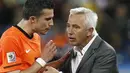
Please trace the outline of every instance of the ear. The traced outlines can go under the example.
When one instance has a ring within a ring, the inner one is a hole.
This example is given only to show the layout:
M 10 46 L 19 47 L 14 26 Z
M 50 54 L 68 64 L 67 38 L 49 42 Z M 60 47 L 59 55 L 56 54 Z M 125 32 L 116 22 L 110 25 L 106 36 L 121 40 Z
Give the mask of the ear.
M 30 16 L 29 20 L 31 24 L 37 23 L 36 22 L 37 20 L 35 16 Z
M 93 34 L 94 28 L 89 28 L 87 32 L 87 36 L 91 36 Z

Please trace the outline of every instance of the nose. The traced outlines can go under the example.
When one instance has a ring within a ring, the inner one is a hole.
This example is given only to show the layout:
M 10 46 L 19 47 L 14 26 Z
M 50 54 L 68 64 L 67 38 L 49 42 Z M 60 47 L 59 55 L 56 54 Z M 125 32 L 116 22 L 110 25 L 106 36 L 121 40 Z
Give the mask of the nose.
M 52 20 L 48 23 L 49 27 L 50 27 L 54 25 L 53 20 Z
M 73 31 L 71 27 L 67 27 L 67 31 L 68 35 L 72 35 L 73 33 Z
M 49 26 L 53 26 L 54 25 L 52 21 L 49 25 Z

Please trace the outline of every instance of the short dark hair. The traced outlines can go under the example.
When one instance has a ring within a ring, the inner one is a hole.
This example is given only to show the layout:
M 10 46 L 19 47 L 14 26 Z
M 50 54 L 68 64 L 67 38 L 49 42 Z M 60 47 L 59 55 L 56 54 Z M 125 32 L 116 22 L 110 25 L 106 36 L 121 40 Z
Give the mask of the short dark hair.
M 53 1 L 51 0 L 27 0 L 24 5 L 23 10 L 23 18 L 27 20 L 28 20 L 30 16 L 36 16 L 36 17 L 40 16 L 42 10 L 45 9 L 53 9 L 54 8 Z

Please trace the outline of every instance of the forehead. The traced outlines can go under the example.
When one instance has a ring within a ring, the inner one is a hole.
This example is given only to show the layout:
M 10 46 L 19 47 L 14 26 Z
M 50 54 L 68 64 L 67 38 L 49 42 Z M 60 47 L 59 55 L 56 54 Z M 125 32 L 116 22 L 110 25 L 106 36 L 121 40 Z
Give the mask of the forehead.
M 41 12 L 41 16 L 39 17 L 53 17 L 54 15 L 54 10 L 52 9 L 43 9 Z
M 85 23 L 85 14 L 73 14 L 69 15 L 68 23 L 71 24 L 80 24 L 78 25 L 83 24 Z

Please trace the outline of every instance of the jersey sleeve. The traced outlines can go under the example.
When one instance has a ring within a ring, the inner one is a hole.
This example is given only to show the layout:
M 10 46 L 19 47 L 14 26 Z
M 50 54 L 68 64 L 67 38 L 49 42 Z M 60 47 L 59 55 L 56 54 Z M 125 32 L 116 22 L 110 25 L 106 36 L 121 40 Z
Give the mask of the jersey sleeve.
M 1 55 L 2 51 L 1 53 L 2 48 L 1 50 L 1 44 L 0 47 L 0 67 L 2 63 L 2 53 Z
M 0 68 L 0 73 L 13 71 L 16 70 L 20 70 L 22 66 L 22 59 L 20 57 L 20 53 L 19 49 L 18 42 L 15 38 L 9 37 L 5 37 L 7 38 L 2 39 L 0 43 L 0 63 L 1 61 Z

